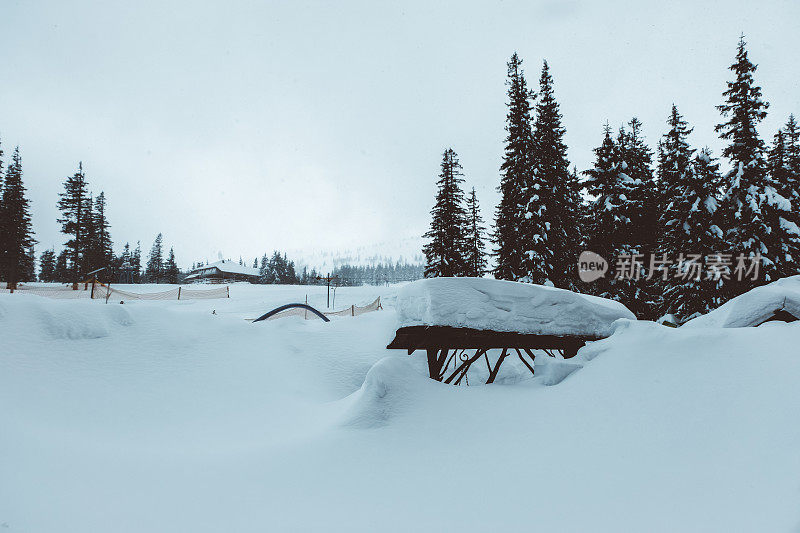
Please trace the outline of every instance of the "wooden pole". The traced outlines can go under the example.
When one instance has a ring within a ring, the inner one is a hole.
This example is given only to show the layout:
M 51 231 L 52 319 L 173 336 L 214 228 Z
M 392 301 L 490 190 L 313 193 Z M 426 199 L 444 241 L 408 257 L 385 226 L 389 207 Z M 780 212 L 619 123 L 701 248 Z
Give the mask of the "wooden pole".
M 178 291 L 178 295 L 177 299 L 180 300 L 181 290 L 182 287 L 179 286 Z
M 230 298 L 229 291 L 229 286 L 226 286 L 226 290 L 227 298 Z

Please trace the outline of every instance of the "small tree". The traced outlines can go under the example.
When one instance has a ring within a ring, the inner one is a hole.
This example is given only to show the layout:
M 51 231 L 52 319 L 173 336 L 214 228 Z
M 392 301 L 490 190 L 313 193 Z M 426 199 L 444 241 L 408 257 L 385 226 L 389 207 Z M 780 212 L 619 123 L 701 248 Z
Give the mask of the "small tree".
M 71 267 L 69 263 L 70 252 L 65 248 L 58 254 L 54 268 L 53 281 L 60 282 L 67 282 L 71 280 Z
M 729 249 L 735 255 L 741 254 L 752 260 L 761 256 L 760 273 L 766 281 L 772 281 L 778 277 L 782 238 L 778 221 L 787 204 L 768 181 L 764 153 L 764 144 L 758 134 L 756 127 L 767 115 L 768 103 L 762 100 L 760 87 L 755 85 L 753 74 L 757 68 L 748 58 L 744 37 L 739 40 L 736 60 L 730 68 L 734 75 L 734 80 L 727 83 L 727 90 L 723 93 L 725 103 L 717 107 L 726 121 L 715 127 L 721 138 L 730 142 L 723 152 L 733 168 L 724 176 L 723 182 L 725 193 L 720 208 L 720 224 L 725 233 Z M 724 286 L 726 299 L 750 290 L 757 282 L 749 278 L 739 281 L 732 277 Z
M 149 282 L 160 283 L 160 282 L 164 275 L 163 256 L 163 237 L 161 233 L 159 233 L 154 242 L 149 255 L 145 272 L 145 276 Z
M 64 184 L 64 192 L 60 194 L 60 199 L 57 205 L 63 216 L 57 220 L 62 226 L 62 233 L 71 237 L 64 245 L 69 252 L 70 258 L 71 280 L 73 284 L 73 289 L 77 289 L 77 285 L 81 274 L 80 270 L 87 245 L 86 236 L 90 221 L 87 216 L 90 210 L 90 205 L 85 177 L 82 168 L 82 162 L 79 162 L 78 171 L 72 176 L 67 178 Z
M 53 249 L 43 251 L 40 257 L 40 272 L 39 277 L 40 281 L 47 282 L 55 281 L 56 257 Z
M 167 283 L 173 284 L 177 284 L 179 280 L 180 271 L 177 265 L 175 259 L 174 250 L 171 246 L 167 260 L 164 265 L 164 276 Z
M 11 162 L 8 166 L 2 191 L 2 200 L 0 207 L 0 263 L 3 267 L 2 275 L 5 279 L 9 288 L 14 289 L 19 281 L 26 281 L 36 277 L 31 273 L 35 260 L 31 260 L 30 255 L 34 242 L 29 205 L 29 201 L 24 194 L 26 190 L 22 181 L 22 164 L 18 146 L 13 153 Z
M 133 279 L 133 283 L 141 283 L 141 273 L 142 269 L 141 256 L 141 246 L 140 241 L 137 241 L 137 245 L 133 252 L 131 256 L 130 262 L 133 269 L 132 275 Z
M 464 207 L 464 195 L 460 185 L 463 181 L 461 169 L 456 153 L 448 147 L 443 154 L 435 205 L 431 211 L 432 219 L 430 229 L 424 236 L 430 241 L 422 247 L 426 258 L 426 277 L 442 277 L 463 276 L 466 271 L 465 251 L 466 247 L 466 213 Z
M 532 178 L 534 170 L 532 129 L 530 108 L 533 94 L 528 88 L 522 68 L 522 61 L 515 51 L 507 65 L 507 96 L 506 135 L 500 182 L 498 190 L 502 196 L 496 210 L 493 240 L 495 247 L 496 266 L 493 273 L 497 279 L 518 280 L 528 275 L 524 264 L 529 244 L 520 238 L 520 231 L 525 221 L 525 213 L 529 208 L 527 194 L 533 189 Z
M 486 273 L 485 231 L 476 194 L 475 188 L 473 187 L 467 199 L 467 217 L 468 222 L 467 231 L 467 245 L 465 258 L 467 267 L 466 275 L 474 277 L 481 277 Z
M 102 275 L 110 276 L 114 256 L 112 243 L 109 231 L 110 226 L 106 214 L 106 198 L 102 191 L 94 201 L 93 222 L 94 235 L 93 244 L 93 268 L 106 268 Z

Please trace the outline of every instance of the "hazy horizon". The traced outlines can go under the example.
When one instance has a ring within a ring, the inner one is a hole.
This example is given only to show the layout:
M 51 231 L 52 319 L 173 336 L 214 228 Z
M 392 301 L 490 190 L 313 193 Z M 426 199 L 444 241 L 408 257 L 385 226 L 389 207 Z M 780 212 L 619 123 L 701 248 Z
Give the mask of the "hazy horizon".
M 20 145 L 38 252 L 67 241 L 58 228 L 56 203 L 64 180 L 82 160 L 91 192 L 105 191 L 115 250 L 140 239 L 145 255 L 159 231 L 183 268 L 198 260 L 252 258 L 273 250 L 329 250 L 418 237 L 427 229 L 442 151 L 450 146 L 459 154 L 468 187 L 476 186 L 487 227 L 492 224 L 504 139 L 506 61 L 515 50 L 522 56 L 529 85 L 536 88 L 543 59 L 548 60 L 564 120 L 570 160 L 580 172 L 590 166 L 606 120 L 615 128 L 637 115 L 651 149 L 666 130 L 665 121 L 673 101 L 694 129 L 692 147 L 710 146 L 719 157 L 721 143 L 713 130 L 740 34 L 745 33 L 751 60 L 760 66 L 754 75 L 771 107 L 758 132 L 767 143 L 791 113 L 800 114 L 800 93 L 797 86 L 800 40 L 795 24 L 800 15 L 797 1 L 673 3 L 507 2 L 476 5 L 422 3 L 382 6 L 364 2 L 267 4 L 246 1 L 207 6 L 189 2 L 119 4 L 45 1 L 6 3 L 0 10 L 0 43 L 4 43 L 6 83 L 0 85 L 0 136 L 6 164 L 15 145 Z

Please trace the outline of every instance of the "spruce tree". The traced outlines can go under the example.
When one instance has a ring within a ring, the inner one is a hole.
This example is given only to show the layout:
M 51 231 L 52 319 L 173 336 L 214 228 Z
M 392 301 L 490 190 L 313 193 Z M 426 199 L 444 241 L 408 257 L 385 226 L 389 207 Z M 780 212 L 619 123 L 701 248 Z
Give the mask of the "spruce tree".
M 7 167 L 2 191 L 2 202 L 0 206 L 0 256 L 3 269 L 1 273 L 9 288 L 14 289 L 19 281 L 28 281 L 36 276 L 30 272 L 34 267 L 34 261 L 29 257 L 34 243 L 30 212 L 29 201 L 26 197 L 22 177 L 22 163 L 18 146 L 14 151 L 11 161 Z
M 137 241 L 137 245 L 134 251 L 131 255 L 131 259 L 130 263 L 133 268 L 132 276 L 133 274 L 133 283 L 141 283 L 141 273 L 142 269 L 141 258 L 141 246 L 140 241 Z
M 43 282 L 51 282 L 56 281 L 55 277 L 56 263 L 56 256 L 53 248 L 42 252 L 39 262 L 40 268 L 39 279 Z
M 431 212 L 432 217 L 430 230 L 423 236 L 430 241 L 423 246 L 423 252 L 426 258 L 425 277 L 441 277 L 464 276 L 467 271 L 465 252 L 467 247 L 467 216 L 464 206 L 464 195 L 460 185 L 463 181 L 461 169 L 456 153 L 449 147 L 444 151 L 437 188 L 436 202 Z
M 528 201 L 524 215 L 527 222 L 522 226 L 527 229 L 518 237 L 532 245 L 525 258 L 527 278 L 536 282 L 548 281 L 560 287 L 570 288 L 576 283 L 578 248 L 580 241 L 580 186 L 574 174 L 570 173 L 566 146 L 563 140 L 565 132 L 559 107 L 554 97 L 553 80 L 546 60 L 542 69 L 533 130 L 533 152 L 534 170 L 524 198 Z
M 783 239 L 779 245 L 783 255 L 778 257 L 777 264 L 778 276 L 783 277 L 790 276 L 798 273 L 799 266 L 797 262 L 800 258 L 800 214 L 797 209 L 797 184 L 799 176 L 794 173 L 791 162 L 790 149 L 787 145 L 787 134 L 780 129 L 775 136 L 773 144 L 768 153 L 767 164 L 769 182 L 780 197 L 787 200 L 783 212 L 776 214 L 778 220 L 771 222 L 777 226 L 778 235 Z
M 4 153 L 2 149 L 2 144 L 0 144 L 0 281 L 4 281 L 4 274 L 6 270 L 6 261 L 4 251 L 5 244 L 3 234 L 4 233 L 3 228 L 5 227 L 3 203 L 4 178 L 2 157 Z
M 94 202 L 93 222 L 94 232 L 94 268 L 103 268 L 107 269 L 100 274 L 107 279 L 110 279 L 112 265 L 114 258 L 113 247 L 109 231 L 110 224 L 108 222 L 106 214 L 106 201 L 104 193 L 102 190 Z
M 787 156 L 787 160 L 789 168 L 793 177 L 793 197 L 800 197 L 800 129 L 795 119 L 794 115 L 790 115 L 785 128 L 785 140 Z
M 624 244 L 628 242 L 631 232 L 630 221 L 626 215 L 627 209 L 627 200 L 624 189 L 621 184 L 621 160 L 618 147 L 611 135 L 611 128 L 606 124 L 604 128 L 604 136 L 601 145 L 594 149 L 595 157 L 594 167 L 584 172 L 586 178 L 583 184 L 587 193 L 592 199 L 586 209 L 587 247 L 608 261 L 611 269 Z M 596 281 L 587 289 L 599 295 L 611 297 L 612 274 L 611 272 Z
M 19 280 L 25 282 L 25 281 L 32 282 L 37 281 L 36 268 L 36 258 L 34 246 L 30 246 L 27 250 L 23 257 L 22 266 L 21 268 L 22 274 Z
M 84 263 L 84 256 L 86 251 L 87 241 L 86 235 L 90 225 L 90 221 L 87 215 L 91 211 L 86 182 L 80 161 L 78 171 L 72 176 L 67 178 L 64 185 L 64 192 L 60 194 L 60 199 L 57 205 L 63 216 L 57 220 L 62 226 L 62 232 L 71 238 L 64 244 L 70 255 L 71 280 L 73 284 L 73 288 L 76 289 L 81 273 L 81 267 Z
M 174 250 L 171 246 L 168 257 L 164 265 L 164 275 L 166 283 L 173 284 L 177 284 L 179 280 L 180 271 L 177 265 L 175 259 Z
M 705 148 L 691 161 L 689 166 L 673 173 L 673 167 L 665 170 L 670 178 L 670 193 L 661 221 L 661 249 L 669 253 L 670 263 L 667 280 L 663 282 L 665 297 L 662 312 L 671 313 L 684 320 L 698 313 L 704 314 L 722 303 L 721 297 L 722 279 L 715 279 L 702 269 L 706 258 L 725 251 L 726 244 L 723 233 L 716 223 L 720 180 L 719 165 L 715 161 L 709 149 Z M 677 152 L 668 156 L 679 168 L 684 164 L 683 155 L 694 151 L 680 143 L 676 143 Z M 680 139 L 674 135 L 673 140 Z
M 145 275 L 148 281 L 152 283 L 160 283 L 164 275 L 163 256 L 163 237 L 161 233 L 159 233 L 156 238 L 151 249 L 146 266 Z
M 530 102 L 533 95 L 528 88 L 521 66 L 522 61 L 515 52 L 508 63 L 507 96 L 506 137 L 499 189 L 501 198 L 496 211 L 493 238 L 495 246 L 496 265 L 494 274 L 497 279 L 516 280 L 525 277 L 528 273 L 524 264 L 530 244 L 520 239 L 520 232 L 525 220 L 524 213 L 528 211 L 535 211 L 535 207 L 528 205 L 526 194 L 534 188 L 533 177 L 533 144 L 530 111 Z M 539 258 L 528 258 L 529 263 Z
M 789 202 L 777 193 L 767 174 L 763 141 L 759 138 L 756 127 L 766 116 L 768 104 L 761 99 L 761 88 L 756 85 L 752 76 L 757 67 L 749 60 L 743 37 L 739 41 L 735 63 L 730 68 L 736 78 L 727 84 L 728 89 L 723 93 L 726 102 L 716 107 L 727 121 L 715 127 L 721 138 L 730 142 L 723 152 L 733 168 L 724 176 L 723 184 L 725 192 L 720 209 L 720 220 L 730 250 L 736 258 L 740 254 L 751 260 L 761 256 L 759 281 L 747 276 L 739 282 L 733 275 L 724 286 L 725 296 L 729 298 L 745 292 L 761 281 L 773 281 L 779 277 L 781 268 L 780 264 L 786 257 L 787 234 L 778 222 L 790 207 Z
M 709 226 L 692 228 L 684 226 L 689 216 L 690 210 L 696 208 L 692 203 L 687 204 L 687 188 L 691 187 L 695 179 L 692 161 L 695 150 L 689 146 L 688 136 L 692 131 L 673 103 L 667 123 L 670 130 L 659 140 L 657 169 L 659 198 L 654 212 L 659 218 L 656 232 L 658 259 L 672 261 L 677 261 L 679 254 L 711 253 L 715 250 L 692 250 L 690 239 L 693 232 L 706 232 Z M 674 267 L 667 271 L 668 278 L 658 277 L 658 273 L 653 274 L 654 285 L 664 293 L 664 297 L 659 306 L 658 314 L 669 312 L 676 314 L 677 303 L 669 300 L 676 295 L 667 296 L 666 291 L 681 282 Z
M 617 277 L 613 280 L 613 295 L 620 300 L 641 318 L 655 319 L 661 304 L 661 293 L 653 280 L 646 279 L 645 270 L 649 267 L 647 263 L 655 250 L 655 230 L 658 218 L 657 209 L 659 198 L 657 186 L 652 173 L 652 152 L 646 144 L 641 132 L 642 124 L 635 116 L 628 123 L 629 129 L 621 128 L 617 138 L 617 145 L 619 161 L 619 179 L 617 186 L 622 193 L 619 197 L 621 201 L 616 211 L 623 221 L 627 236 L 616 244 L 617 256 L 629 256 L 642 262 L 638 280 L 635 275 L 623 278 Z
M 465 257 L 467 268 L 466 275 L 473 277 L 481 277 L 485 274 L 487 261 L 485 251 L 485 231 L 476 194 L 475 188 L 473 187 L 467 199 L 466 207 L 468 224 L 467 235 L 467 245 Z
M 58 254 L 54 268 L 53 281 L 60 282 L 67 282 L 71 280 L 71 267 L 69 264 L 69 258 L 70 254 L 69 250 L 65 248 Z

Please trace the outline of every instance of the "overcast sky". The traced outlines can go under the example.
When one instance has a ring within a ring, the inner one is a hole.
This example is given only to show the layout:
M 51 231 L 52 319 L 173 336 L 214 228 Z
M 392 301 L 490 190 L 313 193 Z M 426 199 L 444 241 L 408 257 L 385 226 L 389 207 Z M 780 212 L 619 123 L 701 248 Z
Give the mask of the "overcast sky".
M 111 1 L 0 1 L 0 41 L 3 58 L 0 92 L 0 134 L 7 159 L 14 145 L 20 145 L 39 251 L 62 243 L 55 207 L 63 180 L 82 161 L 92 192 L 105 191 L 115 248 L 140 239 L 146 252 L 160 231 L 184 267 L 198 259 L 253 257 L 274 249 L 341 248 L 420 235 L 427 227 L 442 150 L 450 146 L 460 155 L 468 187 L 475 185 L 488 223 L 493 216 L 504 135 L 506 62 L 515 49 L 521 55 L 529 82 L 536 86 L 543 58 L 548 60 L 564 119 L 571 162 L 581 171 L 590 166 L 606 120 L 616 127 L 637 115 L 651 147 L 665 130 L 665 121 L 673 101 L 694 127 L 693 145 L 721 147 L 713 128 L 740 32 L 745 32 L 751 59 L 760 66 L 755 76 L 771 106 L 759 132 L 768 141 L 792 111 L 800 115 L 800 5 L 799 1 L 651 2 L 580 1 L 402 2 Z

